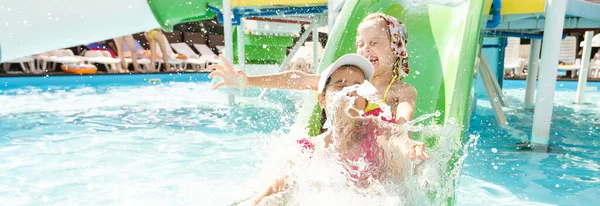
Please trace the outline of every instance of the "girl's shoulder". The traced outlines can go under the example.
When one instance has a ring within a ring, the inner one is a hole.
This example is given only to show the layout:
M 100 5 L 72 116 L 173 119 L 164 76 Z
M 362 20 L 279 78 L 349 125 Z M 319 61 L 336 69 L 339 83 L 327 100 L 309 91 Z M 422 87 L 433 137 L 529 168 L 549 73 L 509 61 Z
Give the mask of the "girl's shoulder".
M 402 89 L 408 89 L 410 88 L 414 89 L 414 87 L 410 84 L 403 81 L 396 81 L 391 85 L 394 87 Z
M 396 81 L 398 82 L 393 83 L 392 87 L 389 92 L 388 96 L 393 97 L 400 99 L 407 99 L 416 98 L 417 94 L 417 90 L 411 85 L 407 83 L 400 81 Z

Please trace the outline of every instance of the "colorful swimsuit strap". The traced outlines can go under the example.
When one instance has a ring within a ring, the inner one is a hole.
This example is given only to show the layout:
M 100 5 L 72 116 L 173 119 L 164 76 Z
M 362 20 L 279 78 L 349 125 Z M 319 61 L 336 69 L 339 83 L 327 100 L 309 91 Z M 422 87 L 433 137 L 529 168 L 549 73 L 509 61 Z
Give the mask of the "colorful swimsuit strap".
M 391 81 L 388 85 L 388 87 L 387 87 L 385 92 L 384 95 L 383 103 L 386 103 L 387 95 L 390 89 L 395 81 L 397 77 L 398 76 L 394 76 Z
M 388 85 L 385 91 L 384 96 L 382 102 L 387 104 L 386 99 L 387 99 L 387 95 L 392 86 L 395 81 L 397 77 L 395 74 L 391 81 Z M 373 110 L 376 109 L 380 108 L 378 104 L 372 102 L 368 102 L 367 107 L 366 107 L 364 112 L 368 112 Z

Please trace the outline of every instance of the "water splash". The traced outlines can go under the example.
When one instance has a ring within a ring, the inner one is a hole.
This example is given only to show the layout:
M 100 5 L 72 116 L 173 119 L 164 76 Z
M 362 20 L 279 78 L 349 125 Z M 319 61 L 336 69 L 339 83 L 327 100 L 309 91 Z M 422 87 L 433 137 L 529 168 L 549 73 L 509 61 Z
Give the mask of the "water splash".
M 295 140 L 305 135 L 296 133 L 283 137 L 264 146 L 265 155 L 269 160 L 262 165 L 263 171 L 259 176 L 263 181 L 255 179 L 254 183 L 261 182 L 254 188 L 260 192 L 276 178 L 284 176 L 291 186 L 282 193 L 267 198 L 262 201 L 262 205 L 445 205 L 448 197 L 454 197 L 456 183 L 462 170 L 462 165 L 470 150 L 475 150 L 479 136 L 472 134 L 462 147 L 453 138 L 462 127 L 451 120 L 445 125 L 439 125 L 431 124 L 415 126 L 423 123 L 428 119 L 440 116 L 440 111 L 418 117 L 402 125 L 391 124 L 382 122 L 377 129 L 387 131 L 381 133 L 389 137 L 393 131 L 408 131 L 419 132 L 422 137 L 427 137 L 436 139 L 436 143 L 426 149 L 432 159 L 425 161 L 410 161 L 401 154 L 401 149 L 394 148 L 392 144 L 381 146 L 386 148 L 387 168 L 393 167 L 398 168 L 404 173 L 399 177 L 394 176 L 387 179 L 370 179 L 367 187 L 356 187 L 344 173 L 344 168 L 340 162 L 339 154 L 333 147 L 325 148 L 317 148 L 309 157 L 301 151 Z M 340 115 L 350 115 L 354 112 L 362 114 L 360 110 L 352 108 L 359 96 L 347 94 L 354 92 L 372 102 L 381 103 L 373 91 L 372 85 L 367 82 L 363 84 L 347 87 L 341 91 L 328 94 L 334 104 L 327 104 L 328 118 L 324 126 L 332 131 L 333 144 L 345 140 L 339 135 L 345 131 L 333 127 L 333 121 L 339 127 L 339 121 L 343 121 Z M 381 117 L 354 117 L 356 121 L 379 120 Z M 382 103 L 383 115 L 391 115 L 390 108 Z M 408 138 L 406 132 L 399 138 Z M 314 142 L 320 141 L 313 138 Z M 293 164 L 287 164 L 290 160 Z
M 295 140 L 306 135 L 302 132 L 287 133 L 288 123 L 295 112 L 285 113 L 298 106 L 286 105 L 282 108 L 268 101 L 250 101 L 237 107 L 227 107 L 224 103 L 228 95 L 218 92 L 206 92 L 212 86 L 208 83 L 164 83 L 159 85 L 104 87 L 54 87 L 50 89 L 30 88 L 3 90 L 0 101 L 4 103 L 0 113 L 3 124 L 0 128 L 0 161 L 6 170 L 0 171 L 0 201 L 9 205 L 90 203 L 94 204 L 189 205 L 205 204 L 226 205 L 253 195 L 253 190 L 260 190 L 274 178 L 287 171 L 298 184 L 287 192 L 263 202 L 267 205 L 281 204 L 294 205 L 402 205 L 437 205 L 428 196 L 437 193 L 457 179 L 446 174 L 460 174 L 460 168 L 452 172 L 447 172 L 448 159 L 458 150 L 452 138 L 459 125 L 429 125 L 416 121 L 414 125 L 425 124 L 421 127 L 415 126 L 421 137 L 434 137 L 439 143 L 426 149 L 434 160 L 404 165 L 410 169 L 415 165 L 416 173 L 402 182 L 385 182 L 373 181 L 368 188 L 347 187 L 347 178 L 339 174 L 342 170 L 331 150 L 321 150 L 312 154 L 312 158 L 321 161 L 302 161 L 302 155 Z M 296 168 L 289 170 L 286 164 L 286 160 L 294 160 Z M 64 107 L 59 105 L 78 105 L 78 107 Z M 431 179 L 428 183 L 421 182 Z

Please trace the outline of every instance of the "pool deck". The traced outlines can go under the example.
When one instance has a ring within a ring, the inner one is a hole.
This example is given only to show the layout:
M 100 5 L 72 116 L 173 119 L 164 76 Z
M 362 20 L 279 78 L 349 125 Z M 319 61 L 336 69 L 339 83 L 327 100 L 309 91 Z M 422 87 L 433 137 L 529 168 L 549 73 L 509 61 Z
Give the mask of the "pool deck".
M 571 77 L 559 76 L 557 79 L 557 81 L 573 81 L 577 82 L 579 80 L 578 77 L 573 78 Z M 526 80 L 526 76 L 522 76 L 524 77 L 505 77 L 505 80 Z M 600 78 L 588 78 L 587 81 L 590 82 L 600 82 Z
M 30 74 L 24 73 L 18 74 L 4 73 L 0 73 L 0 78 L 5 77 L 24 77 L 47 76 L 84 76 L 107 75 L 131 75 L 154 74 L 170 74 L 174 73 L 189 74 L 202 74 L 211 73 L 205 71 L 199 72 L 195 71 L 169 72 L 165 72 L 143 73 L 116 73 L 98 72 L 95 74 L 91 74 L 83 75 L 70 73 L 60 72 L 51 72 L 39 74 Z M 578 77 L 574 78 L 562 76 L 558 76 L 557 81 L 578 81 Z M 505 80 L 526 80 L 526 76 L 519 77 L 505 77 Z M 600 78 L 588 78 L 588 82 L 600 82 Z
M 48 76 L 86 76 L 107 75 L 133 75 L 154 74 L 172 74 L 176 73 L 187 74 L 198 74 L 211 73 L 204 71 L 200 72 L 196 71 L 188 71 L 172 72 L 168 72 L 160 71 L 162 72 L 144 73 L 133 73 L 135 72 L 127 73 L 110 73 L 102 71 L 100 71 L 94 74 L 87 74 L 83 75 L 71 73 L 61 72 L 58 71 L 54 72 L 50 72 L 38 74 L 24 73 L 0 73 L 0 78 L 5 77 L 30 77 L 41 76 L 39 77 Z

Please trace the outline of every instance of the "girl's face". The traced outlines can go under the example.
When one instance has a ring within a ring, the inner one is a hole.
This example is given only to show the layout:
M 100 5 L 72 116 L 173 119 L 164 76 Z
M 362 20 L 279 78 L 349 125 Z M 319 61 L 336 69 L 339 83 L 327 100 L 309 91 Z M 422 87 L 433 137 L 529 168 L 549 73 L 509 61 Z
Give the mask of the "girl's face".
M 375 73 L 379 73 L 388 69 L 391 71 L 396 59 L 391 47 L 391 38 L 385 21 L 373 19 L 374 20 L 368 20 L 361 23 L 358 28 L 356 45 L 357 49 L 357 53 L 365 57 L 373 64 Z
M 327 104 L 333 104 L 331 95 L 336 92 L 342 91 L 345 87 L 362 84 L 366 79 L 364 73 L 358 68 L 351 66 L 349 67 L 339 68 L 331 75 L 329 83 L 325 89 L 325 95 L 319 95 L 319 103 L 321 104 L 321 108 L 327 108 Z M 354 97 L 357 97 L 352 108 L 357 109 L 355 110 L 351 110 L 347 112 L 353 117 L 359 116 L 359 114 L 356 110 L 364 110 L 367 105 L 366 99 L 362 97 L 357 95 L 356 92 L 352 92 L 347 95 Z M 330 112 L 326 110 L 326 114 Z M 342 104 L 342 108 L 344 108 Z

